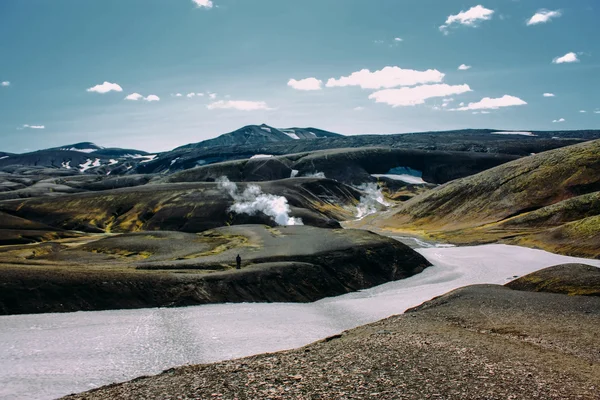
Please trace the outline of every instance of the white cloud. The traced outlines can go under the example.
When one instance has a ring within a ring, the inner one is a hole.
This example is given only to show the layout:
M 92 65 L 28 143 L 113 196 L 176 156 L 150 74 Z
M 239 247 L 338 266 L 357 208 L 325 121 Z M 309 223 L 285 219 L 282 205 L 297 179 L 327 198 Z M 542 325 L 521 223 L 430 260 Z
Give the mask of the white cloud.
M 555 97 L 555 94 L 553 93 L 545 93 L 544 92 L 543 97 Z
M 561 118 L 557 120 L 554 120 L 551 122 L 556 123 L 561 123 L 567 121 L 563 118 Z
M 2 81 L 0 85 L 4 87 L 10 86 L 10 82 L 8 81 Z
M 111 91 L 122 92 L 123 90 L 121 86 L 115 83 L 111 83 L 106 81 L 102 84 L 100 84 L 87 89 L 86 91 L 89 92 L 95 92 L 103 94 Z
M 393 41 L 398 42 L 403 42 L 403 39 L 399 37 L 397 37 L 393 39 L 395 40 Z
M 583 113 L 587 113 L 587 111 L 585 110 L 581 110 L 578 112 Z
M 192 92 L 191 92 L 187 94 L 186 97 L 191 98 L 195 97 L 196 95 L 196 93 Z
M 313 77 L 302 79 L 300 80 L 290 79 L 287 84 L 287 85 L 297 90 L 306 91 L 310 91 L 321 90 L 322 84 L 323 82 Z
M 458 104 L 460 105 L 458 106 L 462 107 L 466 104 L 463 102 L 462 102 Z
M 161 99 L 157 96 L 152 94 L 146 97 L 138 93 L 133 93 L 125 97 L 125 100 L 136 101 L 142 99 L 145 101 L 151 102 L 155 101 L 159 101 Z
M 472 114 L 476 115 L 481 114 L 490 114 L 490 112 L 488 111 L 474 111 Z
M 490 20 L 494 14 L 494 10 L 488 9 L 480 5 L 476 5 L 478 6 L 473 7 L 466 11 L 462 11 L 458 14 L 454 15 L 450 15 L 443 26 L 442 24 L 439 28 L 444 34 L 448 34 L 448 28 L 454 24 L 459 24 L 467 26 L 476 27 L 480 21 Z
M 551 19 L 560 17 L 562 15 L 559 10 L 553 11 L 542 9 L 532 16 L 527 22 L 527 26 L 543 23 L 548 23 Z
M 263 101 L 243 101 L 239 100 L 237 101 L 231 100 L 225 101 L 221 100 L 207 105 L 208 110 L 221 109 L 232 109 L 245 111 L 268 110 L 272 109 Z
M 180 93 L 177 93 L 176 92 L 175 97 L 181 97 L 184 96 Z
M 201 8 L 205 8 L 209 9 L 213 7 L 214 4 L 213 4 L 212 0 L 192 0 L 192 2 L 196 4 L 197 7 Z
M 352 110 L 357 111 L 361 111 L 365 110 L 365 107 L 359 106 L 356 107 Z
M 45 126 L 43 125 L 31 125 L 25 124 L 24 123 L 23 128 L 36 129 L 45 129 Z
M 448 107 L 450 103 L 454 101 L 454 98 L 445 98 L 443 99 L 442 100 L 442 107 L 446 108 L 447 107 Z
M 216 93 L 208 93 L 209 98 L 214 100 L 215 98 L 216 100 L 217 95 Z
M 553 63 L 557 64 L 578 62 L 580 61 L 578 58 L 577 54 L 573 52 L 570 52 L 561 57 L 558 57 L 553 60 Z
M 461 64 L 458 68 L 458 70 L 459 70 L 463 71 L 468 70 L 472 68 L 471 66 L 465 64 Z
M 496 109 L 505 107 L 525 105 L 528 103 L 519 98 L 509 95 L 505 95 L 500 98 L 491 98 L 487 97 L 478 102 L 470 103 L 466 106 L 461 107 L 456 110 L 458 111 L 481 110 L 488 109 Z
M 600 114 L 600 110 L 596 110 L 598 111 L 593 111 L 595 112 L 593 113 Z
M 428 98 L 442 97 L 460 94 L 471 91 L 468 85 L 461 85 L 436 84 L 432 85 L 423 85 L 409 88 L 391 89 L 382 90 L 372 93 L 368 99 L 373 99 L 378 103 L 385 103 L 394 107 L 405 106 L 413 106 L 423 104 Z
M 126 100 L 136 101 L 141 99 L 144 97 L 140 94 L 138 93 L 133 93 L 125 97 L 125 101 Z
M 387 66 L 382 69 L 377 71 L 371 72 L 367 69 L 355 72 L 348 76 L 343 76 L 338 79 L 330 78 L 327 82 L 326 87 L 333 87 L 359 86 L 364 89 L 374 89 L 391 88 L 401 86 L 411 86 L 421 84 L 442 82 L 445 75 L 437 70 L 430 69 L 425 71 L 420 71 L 408 69 L 403 69 L 396 66 Z
M 204 93 L 196 93 L 196 96 L 203 97 L 204 95 Z

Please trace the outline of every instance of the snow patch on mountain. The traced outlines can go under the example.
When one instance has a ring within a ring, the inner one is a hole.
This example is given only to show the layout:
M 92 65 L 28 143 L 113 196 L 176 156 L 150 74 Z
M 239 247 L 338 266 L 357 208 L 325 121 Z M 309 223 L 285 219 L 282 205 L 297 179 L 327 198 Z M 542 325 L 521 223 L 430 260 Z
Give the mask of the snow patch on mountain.
M 501 132 L 492 132 L 492 134 L 497 135 L 512 135 L 531 136 L 538 136 L 531 132 L 517 131 L 503 131 Z
M 67 151 L 76 151 L 86 153 L 92 153 L 98 150 L 99 149 L 93 149 L 89 148 L 81 149 L 73 147 L 69 148 L 61 148 L 58 150 Z
M 280 130 L 289 137 L 296 140 L 299 140 L 300 138 L 295 132 L 294 130 L 290 130 L 286 129 L 287 130 Z
M 257 159 L 268 158 L 272 158 L 273 156 L 274 155 L 262 154 L 258 154 L 251 157 L 249 158 L 252 159 Z
M 372 174 L 371 176 L 375 178 L 380 178 L 382 177 L 390 179 L 395 180 L 401 181 L 410 184 L 426 184 L 426 182 L 420 177 L 415 176 L 406 174 L 402 174 L 398 175 L 394 174 Z
M 82 173 L 88 170 L 88 169 L 92 168 L 92 160 L 87 158 L 86 163 L 82 164 L 79 164 L 79 169 Z
M 146 163 L 154 160 L 157 156 L 158 155 L 150 155 L 146 156 L 134 157 L 135 158 L 142 158 L 144 159 L 140 162 L 142 163 Z

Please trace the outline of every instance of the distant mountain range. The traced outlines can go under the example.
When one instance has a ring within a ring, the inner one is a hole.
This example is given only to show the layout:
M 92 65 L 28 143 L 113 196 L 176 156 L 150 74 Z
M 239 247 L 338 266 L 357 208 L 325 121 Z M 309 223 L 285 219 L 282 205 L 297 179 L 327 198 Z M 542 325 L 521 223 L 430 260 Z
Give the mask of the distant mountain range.
M 158 154 L 151 154 L 137 149 L 105 148 L 90 142 L 83 142 L 22 154 L 0 153 L 0 171 L 24 173 L 39 172 L 55 175 L 70 175 L 81 173 L 103 175 L 111 175 L 160 173 L 165 174 L 214 163 L 249 158 L 255 155 L 281 155 L 331 149 L 381 146 L 385 147 L 501 154 L 522 156 L 600 138 L 600 130 L 539 132 L 503 131 L 487 129 L 416 133 L 412 134 L 361 135 L 347 136 L 315 128 L 290 128 L 280 129 L 263 124 L 246 126 L 212 139 L 186 145 Z

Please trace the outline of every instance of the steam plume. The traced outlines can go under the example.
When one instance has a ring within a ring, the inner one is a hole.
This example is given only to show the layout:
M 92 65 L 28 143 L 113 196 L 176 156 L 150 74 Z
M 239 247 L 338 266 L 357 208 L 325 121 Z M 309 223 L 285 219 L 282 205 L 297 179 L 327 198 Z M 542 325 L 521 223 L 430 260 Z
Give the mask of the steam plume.
M 267 194 L 263 193 L 260 187 L 254 184 L 248 185 L 244 191 L 240 193 L 236 184 L 224 176 L 217 179 L 220 189 L 227 191 L 234 201 L 234 204 L 228 210 L 240 214 L 245 214 L 253 216 L 260 212 L 270 217 L 279 225 L 303 225 L 302 219 L 298 218 L 290 217 L 290 208 L 286 197 Z
M 357 207 L 357 218 L 361 219 L 368 215 L 373 214 L 380 210 L 382 206 L 389 206 L 390 204 L 385 201 L 381 188 L 375 183 L 366 183 L 368 184 L 363 184 L 357 187 L 360 190 L 365 194 L 361 196 L 359 205 Z

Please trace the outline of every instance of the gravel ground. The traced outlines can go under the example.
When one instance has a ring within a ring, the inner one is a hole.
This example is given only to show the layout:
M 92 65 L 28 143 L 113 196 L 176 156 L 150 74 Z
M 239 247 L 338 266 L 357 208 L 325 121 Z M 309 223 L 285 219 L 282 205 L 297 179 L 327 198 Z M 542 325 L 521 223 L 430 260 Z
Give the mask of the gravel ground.
M 558 294 L 519 292 L 501 286 L 478 285 L 460 289 L 435 299 L 407 313 L 354 329 L 299 349 L 206 365 L 187 366 L 166 371 L 155 377 L 142 377 L 129 382 L 107 386 L 90 392 L 66 397 L 70 399 L 373 399 L 600 399 L 600 338 L 596 335 L 600 322 L 600 298 L 567 296 Z

